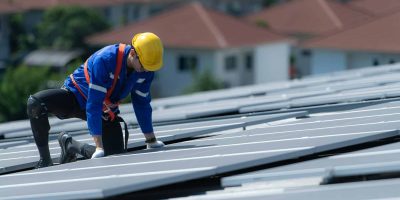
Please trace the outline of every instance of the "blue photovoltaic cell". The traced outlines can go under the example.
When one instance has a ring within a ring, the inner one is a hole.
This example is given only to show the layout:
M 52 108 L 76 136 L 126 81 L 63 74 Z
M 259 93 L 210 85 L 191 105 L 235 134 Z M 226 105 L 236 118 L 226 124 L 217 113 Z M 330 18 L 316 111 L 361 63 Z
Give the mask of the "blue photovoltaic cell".
M 231 129 L 244 127 L 256 124 L 264 123 L 277 120 L 307 115 L 307 112 L 297 112 L 295 113 L 289 113 L 260 116 L 256 116 L 244 118 L 237 118 L 217 120 L 206 122 L 201 122 L 155 127 L 155 131 L 159 139 L 165 142 L 211 133 Z M 0 174 L 23 169 L 28 167 L 32 167 L 38 159 L 38 155 L 35 144 L 31 143 L 32 144 L 1 150 L 0 148 Z M 128 146 L 129 148 L 140 147 L 144 147 L 144 138 L 138 129 L 130 130 L 130 138 Z M 49 145 L 53 158 L 58 158 L 60 151 L 58 142 L 53 140 Z M 74 136 L 74 138 L 82 142 L 93 143 L 92 138 L 87 134 L 79 136 Z
M 161 151 L 139 151 L 117 156 L 113 156 L 102 159 L 88 160 L 37 170 L 35 173 L 25 172 L 15 176 L 11 175 L 0 178 L 7 178 L 7 186 L 0 184 L 0 194 L 11 195 L 21 187 L 29 187 L 26 191 L 18 195 L 32 195 L 36 193 L 36 197 L 47 198 L 45 194 L 52 192 L 59 195 L 51 198 L 69 198 L 69 196 L 54 188 L 65 188 L 68 182 L 72 185 L 80 185 L 79 190 L 73 186 L 67 188 L 75 194 L 81 191 L 91 191 L 98 189 L 94 193 L 87 193 L 98 198 L 159 186 L 166 184 L 198 178 L 245 168 L 294 158 L 319 152 L 394 136 L 398 134 L 397 130 L 392 131 L 381 129 L 383 131 L 368 132 L 369 126 L 358 127 L 362 132 L 355 133 L 344 129 L 326 136 L 324 129 L 311 135 L 303 128 L 301 122 L 298 126 L 287 126 L 285 131 L 298 130 L 298 133 L 290 134 L 270 134 L 273 127 L 260 128 L 247 131 L 239 131 L 235 134 L 231 133 L 223 134 L 218 136 L 190 141 L 169 145 Z M 110 182 L 117 182 L 112 194 L 107 194 Z M 55 185 L 51 191 L 40 185 Z M 239 138 L 243 135 L 249 135 L 248 137 Z M 99 188 L 105 193 L 98 193 Z M 184 177 L 181 173 L 185 173 Z
M 355 106 L 339 112 L 313 114 L 306 118 L 308 112 L 284 113 L 231 118 L 224 116 L 216 120 L 210 120 L 200 117 L 219 116 L 240 112 L 249 112 L 314 107 L 314 113 L 318 111 L 319 106 L 393 97 L 399 97 L 400 93 L 398 81 L 400 65 L 390 65 L 380 68 L 374 67 L 311 77 L 300 80 L 288 81 L 214 91 L 157 100 L 152 101 L 154 122 L 177 122 L 174 124 L 154 127 L 157 137 L 164 142 L 171 142 L 192 137 L 191 139 L 168 145 L 162 149 L 139 150 L 98 159 L 80 160 L 76 162 L 39 169 L 12 173 L 16 171 L 30 168 L 38 158 L 35 143 L 0 143 L 0 181 L 0 199 L 73 199 L 103 198 L 226 173 L 298 158 L 341 148 L 394 137 L 399 135 L 400 121 L 400 101 L 359 108 Z M 398 143 L 361 151 L 278 167 L 250 174 L 223 179 L 224 186 L 233 185 L 240 186 L 231 190 L 211 192 L 206 195 L 192 198 L 247 199 L 341 199 L 391 198 L 400 196 L 398 188 L 400 183 L 398 179 L 327 185 L 319 185 L 329 178 L 364 174 L 396 171 L 400 164 L 396 159 L 399 155 Z M 74 138 L 81 141 L 92 143 L 92 139 L 85 133 L 86 123 L 77 119 L 59 120 L 51 117 L 52 133 L 63 131 L 74 131 Z M 0 124 L 0 135 L 7 138 L 30 135 L 29 120 Z M 139 128 L 130 129 L 129 148 L 144 147 L 144 138 Z M 130 105 L 121 105 L 121 114 L 129 124 L 137 124 Z M 49 144 L 53 158 L 57 158 L 60 151 L 56 140 L 52 137 Z M 269 184 L 250 187 L 240 184 L 255 180 L 268 180 Z M 185 123 L 181 120 L 195 119 L 195 122 Z M 196 137 L 207 133 L 207 137 Z M 339 107 L 332 107 L 332 112 Z

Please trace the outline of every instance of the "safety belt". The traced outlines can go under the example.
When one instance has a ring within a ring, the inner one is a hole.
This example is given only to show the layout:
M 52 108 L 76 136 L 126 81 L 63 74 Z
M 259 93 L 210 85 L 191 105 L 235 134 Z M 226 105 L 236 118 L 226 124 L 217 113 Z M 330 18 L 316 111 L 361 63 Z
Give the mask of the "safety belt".
M 122 68 L 123 57 L 125 48 L 126 45 L 121 43 L 119 46 L 117 57 L 117 62 L 114 74 L 114 77 L 113 82 L 111 88 L 107 91 L 105 99 L 103 103 L 103 112 L 108 114 L 108 115 L 111 119 L 111 121 L 113 121 L 116 115 L 115 114 L 112 110 L 112 108 L 118 106 L 119 102 L 115 104 L 112 103 L 110 99 L 112 93 L 115 87 L 118 80 L 118 78 Z M 70 77 L 75 87 L 84 98 L 86 100 L 88 99 L 87 98 L 82 91 L 80 87 L 77 83 L 73 76 L 73 74 L 70 74 Z M 88 59 L 84 64 L 84 72 L 86 81 L 89 86 L 90 83 L 90 78 L 87 65 Z
M 120 122 L 124 123 L 125 134 L 124 141 L 124 150 L 127 151 L 127 145 L 129 137 L 129 132 L 127 127 L 127 123 L 124 120 L 124 119 L 112 112 L 111 105 L 115 105 L 110 102 L 110 97 L 116 85 L 122 66 L 123 58 L 125 47 L 126 45 L 121 43 L 119 46 L 117 57 L 117 61 L 116 68 L 114 74 L 114 78 L 113 83 L 110 89 L 107 91 L 105 100 L 103 103 L 103 112 L 108 114 L 112 121 L 116 119 Z M 70 74 L 70 77 L 75 87 L 83 97 L 87 100 L 87 98 L 84 94 L 79 86 L 75 80 L 72 74 Z M 84 65 L 84 72 L 86 81 L 89 85 L 90 79 L 88 71 L 87 60 L 86 61 Z M 119 101 L 116 105 L 117 106 L 119 105 Z
M 118 122 L 123 122 L 124 124 L 124 136 L 125 134 L 124 141 L 124 148 L 125 152 L 127 152 L 128 146 L 127 146 L 129 138 L 129 132 L 127 126 L 127 124 L 122 117 L 118 116 L 116 117 L 118 118 L 116 118 Z

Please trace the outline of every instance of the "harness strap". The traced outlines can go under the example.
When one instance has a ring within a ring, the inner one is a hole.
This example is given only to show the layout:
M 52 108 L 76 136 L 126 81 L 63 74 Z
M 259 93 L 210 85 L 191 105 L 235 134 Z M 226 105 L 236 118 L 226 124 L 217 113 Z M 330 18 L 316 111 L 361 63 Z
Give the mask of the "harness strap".
M 112 107 L 118 106 L 119 102 L 115 104 L 112 103 L 110 99 L 112 93 L 115 87 L 118 80 L 119 75 L 121 71 L 122 67 L 123 58 L 126 45 L 121 43 L 120 42 L 118 50 L 116 67 L 114 72 L 114 76 L 113 83 L 110 89 L 108 89 L 106 95 L 105 99 L 103 103 L 103 112 L 107 113 L 111 120 L 112 121 L 114 120 L 116 115 L 115 114 L 112 110 Z M 88 70 L 88 60 L 86 60 L 84 64 L 84 73 L 86 81 L 89 86 L 90 83 L 90 76 Z M 84 94 L 79 86 L 75 80 L 72 74 L 71 73 L 70 77 L 75 87 L 83 97 L 87 100 L 87 98 Z
M 121 43 L 120 42 L 119 46 L 117 58 L 117 64 L 115 69 L 113 83 L 110 89 L 107 91 L 106 98 L 107 99 L 110 97 L 116 85 L 122 66 L 123 57 L 125 48 L 126 45 Z M 90 84 L 90 76 L 88 72 L 88 68 L 87 64 L 88 60 L 87 59 L 84 65 L 84 70 L 85 78 L 87 83 Z
M 86 101 L 87 99 L 87 98 L 84 94 L 79 86 L 75 80 L 72 74 L 70 74 L 70 77 L 75 87 L 78 91 L 84 98 Z
M 119 116 L 117 116 L 118 123 L 119 122 L 123 122 L 124 124 L 124 146 L 125 152 L 126 152 L 128 148 L 127 144 L 128 145 L 129 136 L 129 132 L 127 127 L 127 123 L 124 120 L 124 119 Z

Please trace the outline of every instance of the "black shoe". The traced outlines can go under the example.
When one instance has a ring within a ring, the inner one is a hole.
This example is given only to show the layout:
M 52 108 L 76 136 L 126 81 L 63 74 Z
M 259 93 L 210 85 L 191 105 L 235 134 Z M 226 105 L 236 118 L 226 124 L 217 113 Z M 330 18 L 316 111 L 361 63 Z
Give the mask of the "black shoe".
M 53 163 L 51 159 L 46 159 L 40 158 L 40 160 L 36 163 L 35 168 L 36 169 L 42 168 L 46 167 L 53 166 Z
M 67 145 L 71 143 L 72 137 L 66 132 L 61 132 L 58 137 L 58 141 L 61 148 L 61 154 L 59 160 L 59 164 L 62 164 L 71 162 L 76 161 L 77 158 L 76 153 L 75 153 L 68 151 L 67 146 Z

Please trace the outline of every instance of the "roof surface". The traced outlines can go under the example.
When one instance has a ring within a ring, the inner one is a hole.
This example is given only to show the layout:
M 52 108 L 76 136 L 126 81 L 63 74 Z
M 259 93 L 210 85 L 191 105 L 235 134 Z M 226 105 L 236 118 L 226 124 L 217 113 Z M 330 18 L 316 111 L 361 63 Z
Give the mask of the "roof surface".
M 14 6 L 9 4 L 8 1 L 0 1 L 0 13 L 7 13 L 14 12 L 18 10 L 18 8 Z
M 333 31 L 338 30 L 357 24 L 361 23 L 371 18 L 369 15 L 349 7 L 343 4 L 328 0 L 295 0 L 297 1 L 292 1 L 272 7 L 246 17 L 246 19 L 251 21 L 256 22 L 261 20 L 265 22 L 270 29 L 280 33 L 291 34 L 300 33 L 318 35 Z
M 28 65 L 35 66 L 48 66 L 64 68 L 69 62 L 78 57 L 82 54 L 81 50 L 68 51 L 46 50 L 35 50 L 37 51 L 33 51 L 26 56 L 24 60 L 24 63 Z
M 400 1 L 396 0 L 378 0 L 380 1 L 374 0 L 354 0 L 349 2 L 349 5 L 360 10 L 361 11 L 365 12 L 378 16 L 384 15 L 392 12 L 399 11 L 400 9 Z
M 318 48 L 329 48 L 349 50 L 375 51 L 386 52 L 391 52 L 396 53 L 400 52 L 400 25 L 399 20 L 400 16 L 400 12 L 398 12 L 378 19 L 354 28 L 349 29 L 330 36 L 326 37 L 319 38 L 308 42 L 304 44 L 305 47 Z
M 135 33 L 143 32 L 147 31 L 156 33 L 163 41 L 164 45 L 170 47 L 201 48 L 221 48 L 248 45 L 253 45 L 263 43 L 272 42 L 286 39 L 285 37 L 272 33 L 264 29 L 255 26 L 239 19 L 219 12 L 208 9 L 197 3 L 191 3 L 166 12 L 147 20 L 136 23 L 110 31 L 92 36 L 88 38 L 88 42 L 92 44 L 105 44 L 123 42 L 130 43 L 130 40 Z M 241 31 L 246 29 L 246 32 Z

